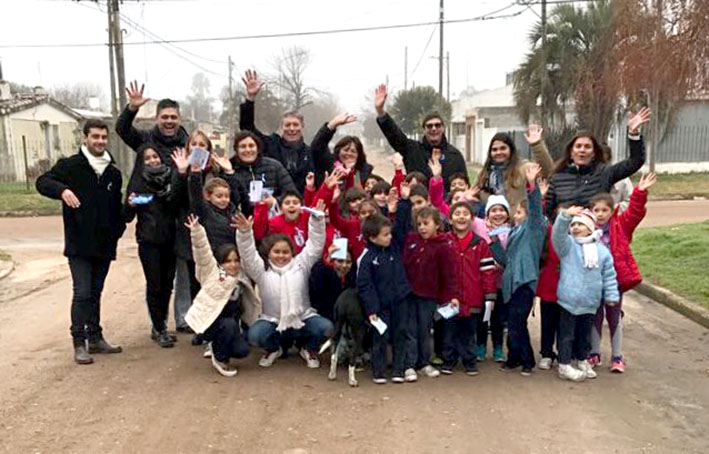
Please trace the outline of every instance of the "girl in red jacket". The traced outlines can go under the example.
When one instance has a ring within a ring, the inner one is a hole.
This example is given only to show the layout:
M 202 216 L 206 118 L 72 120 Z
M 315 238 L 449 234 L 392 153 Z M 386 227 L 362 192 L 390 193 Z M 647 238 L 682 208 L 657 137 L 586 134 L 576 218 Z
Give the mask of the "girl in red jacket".
M 495 263 L 486 241 L 472 231 L 473 209 L 467 202 L 458 202 L 450 207 L 452 231 L 450 235 L 454 242 L 454 269 L 459 278 L 458 286 L 460 297 L 458 315 L 443 322 L 443 344 L 441 373 L 452 374 L 459 357 L 468 376 L 474 376 L 478 374 L 476 363 L 476 349 L 477 345 L 476 328 L 484 308 L 484 300 L 494 305 L 497 294 Z
M 560 321 L 560 308 L 557 302 L 557 289 L 560 277 L 560 262 L 553 246 L 551 236 L 552 226 L 548 223 L 547 237 L 543 253 L 543 264 L 539 276 L 536 294 L 540 301 L 541 321 L 541 358 L 537 368 L 544 370 L 549 370 L 557 356 L 554 350 Z
M 598 194 L 592 198 L 589 204 L 597 219 L 597 223 L 603 234 L 601 240 L 610 250 L 613 257 L 621 298 L 618 304 L 611 306 L 601 305 L 596 314 L 594 326 L 591 337 L 591 354 L 588 361 L 593 367 L 601 364 L 600 350 L 601 336 L 604 314 L 609 326 L 612 353 L 611 372 L 624 373 L 625 365 L 622 354 L 622 294 L 633 288 L 643 280 L 630 248 L 633 233 L 646 214 L 647 191 L 657 180 L 656 174 L 650 173 L 642 177 L 631 195 L 627 209 L 621 213 L 614 205 L 611 195 L 606 193 Z

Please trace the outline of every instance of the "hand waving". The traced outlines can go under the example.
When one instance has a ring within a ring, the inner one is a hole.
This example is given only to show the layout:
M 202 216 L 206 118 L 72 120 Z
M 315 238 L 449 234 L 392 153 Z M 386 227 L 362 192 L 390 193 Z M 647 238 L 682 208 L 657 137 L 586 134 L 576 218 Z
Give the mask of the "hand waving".
M 184 175 L 186 173 L 189 166 L 188 158 L 186 152 L 184 148 L 176 148 L 172 153 L 171 157 L 179 173 Z
M 259 93 L 265 84 L 265 82 L 260 80 L 255 70 L 247 70 L 242 80 L 245 85 L 246 89 L 246 98 L 251 101 L 254 101 L 256 97 Z
M 144 92 L 145 84 L 142 84 L 139 90 L 137 81 L 133 81 L 125 89 L 129 98 L 129 109 L 133 111 L 137 111 L 141 106 L 148 102 L 150 98 L 144 97 Z
M 538 125 L 534 124 L 530 124 L 525 135 L 526 140 L 530 145 L 538 143 L 542 138 L 543 129 Z
M 376 111 L 378 116 L 382 116 L 384 113 L 384 107 L 388 94 L 388 90 L 386 84 L 380 84 L 375 90 L 374 103 Z
M 340 126 L 354 122 L 358 119 L 355 115 L 347 113 L 341 113 L 333 118 L 328 124 L 328 128 L 331 130 L 335 130 Z
M 187 229 L 191 231 L 195 229 L 199 224 L 198 220 L 200 219 L 197 216 L 193 214 L 189 214 L 184 224 Z
M 642 176 L 637 186 L 639 190 L 646 191 L 653 185 L 657 182 L 657 174 L 653 172 L 648 173 Z
M 245 233 L 251 231 L 253 224 L 253 217 L 246 218 L 243 213 L 238 212 L 232 219 L 236 227 L 240 232 Z
M 645 107 L 638 112 L 634 115 L 630 116 L 628 120 L 628 128 L 629 134 L 634 135 L 639 134 L 639 129 L 642 124 L 648 123 L 651 117 L 651 112 L 649 108 Z

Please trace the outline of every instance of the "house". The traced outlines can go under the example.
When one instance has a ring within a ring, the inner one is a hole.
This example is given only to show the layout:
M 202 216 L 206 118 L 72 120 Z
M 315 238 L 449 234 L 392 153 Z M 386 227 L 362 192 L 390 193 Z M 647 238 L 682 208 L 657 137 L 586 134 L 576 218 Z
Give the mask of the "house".
M 26 176 L 26 170 L 36 173 L 38 167 L 43 168 L 56 161 L 59 157 L 74 154 L 80 142 L 79 125 L 82 118 L 78 113 L 50 97 L 41 87 L 36 87 L 32 93 L 11 94 L 9 82 L 0 80 L 0 181 L 24 181 Z

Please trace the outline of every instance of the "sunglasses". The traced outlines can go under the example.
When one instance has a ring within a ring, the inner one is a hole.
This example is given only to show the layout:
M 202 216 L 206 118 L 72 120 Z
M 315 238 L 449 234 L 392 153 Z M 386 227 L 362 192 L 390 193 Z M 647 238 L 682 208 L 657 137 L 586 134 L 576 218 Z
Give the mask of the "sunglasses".
M 443 124 L 439 122 L 437 123 L 428 123 L 424 125 L 425 129 L 427 129 L 442 128 L 443 126 Z

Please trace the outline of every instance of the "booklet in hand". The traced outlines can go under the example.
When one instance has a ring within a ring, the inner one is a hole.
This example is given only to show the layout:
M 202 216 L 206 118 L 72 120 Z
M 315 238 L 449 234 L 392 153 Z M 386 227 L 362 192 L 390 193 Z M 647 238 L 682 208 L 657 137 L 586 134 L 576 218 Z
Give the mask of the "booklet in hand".
M 190 165 L 199 165 L 200 169 L 204 170 L 206 167 L 210 157 L 209 151 L 198 147 L 196 147 L 191 149 L 188 161 Z
M 250 182 L 249 197 L 249 201 L 254 204 L 260 202 L 263 197 L 263 181 L 259 180 L 253 180 Z
M 302 209 L 301 210 L 309 213 L 313 216 L 318 217 L 316 218 L 321 218 L 325 216 L 325 213 L 322 211 L 316 210 L 312 208 L 304 206 L 300 208 Z
M 445 319 L 449 319 L 453 317 L 459 313 L 459 307 L 455 306 L 451 303 L 447 304 L 439 307 L 437 311 L 439 315 Z
M 372 326 L 378 331 L 380 335 L 382 335 L 386 332 L 387 328 L 387 324 L 380 319 L 382 318 L 378 318 L 373 322 L 371 322 Z
M 154 198 L 154 194 L 137 194 L 129 200 L 134 205 L 146 205 L 152 202 Z
M 335 238 L 333 241 L 333 245 L 337 246 L 338 249 L 330 255 L 330 259 L 346 260 L 347 255 L 348 239 L 346 238 Z

